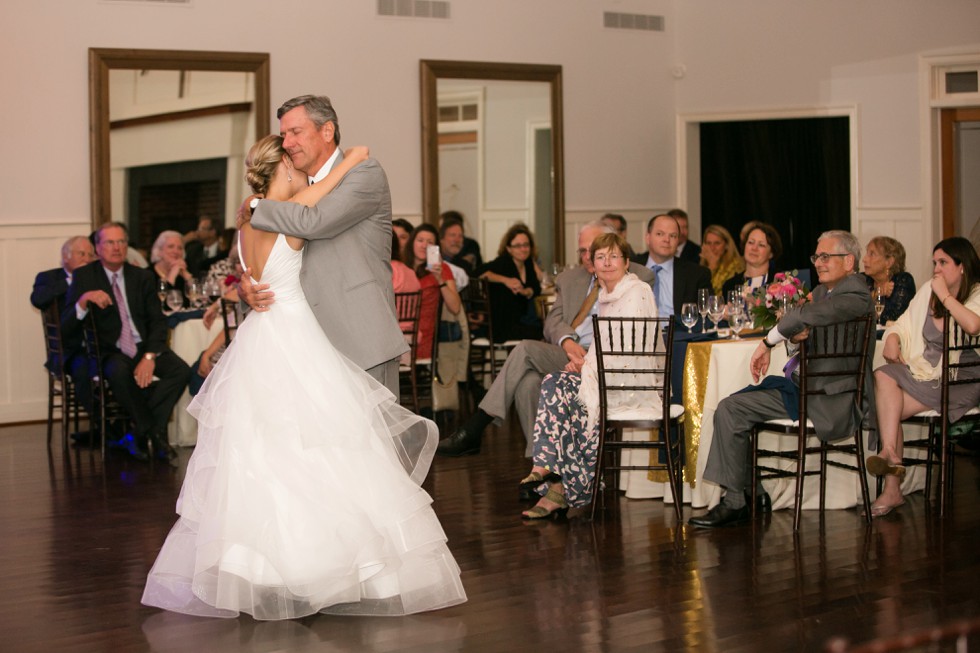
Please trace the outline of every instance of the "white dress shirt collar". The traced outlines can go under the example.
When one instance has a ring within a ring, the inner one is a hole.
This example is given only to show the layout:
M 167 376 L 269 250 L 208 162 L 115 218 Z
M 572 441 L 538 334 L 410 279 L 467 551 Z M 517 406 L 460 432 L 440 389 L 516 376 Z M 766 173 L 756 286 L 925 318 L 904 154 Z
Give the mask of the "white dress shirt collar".
M 311 185 L 324 179 L 340 156 L 340 149 L 338 146 L 331 156 L 314 176 L 308 178 L 309 182 Z

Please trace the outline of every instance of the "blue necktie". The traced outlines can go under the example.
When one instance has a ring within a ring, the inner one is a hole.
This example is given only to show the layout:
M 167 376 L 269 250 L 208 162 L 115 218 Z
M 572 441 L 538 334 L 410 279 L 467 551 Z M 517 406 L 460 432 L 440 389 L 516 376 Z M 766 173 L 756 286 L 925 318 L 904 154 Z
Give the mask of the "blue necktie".
M 655 298 L 657 301 L 658 306 L 661 304 L 659 291 L 660 281 L 659 273 L 662 271 L 663 267 L 657 264 L 655 264 L 651 267 L 655 274 L 655 278 L 653 288 Z

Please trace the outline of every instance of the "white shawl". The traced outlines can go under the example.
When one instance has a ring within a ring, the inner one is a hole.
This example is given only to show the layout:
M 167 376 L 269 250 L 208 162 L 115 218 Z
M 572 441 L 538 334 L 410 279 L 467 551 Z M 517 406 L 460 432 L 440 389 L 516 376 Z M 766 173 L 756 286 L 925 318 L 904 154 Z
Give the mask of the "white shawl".
M 599 317 L 638 317 L 647 318 L 658 317 L 657 305 L 650 285 L 642 281 L 633 273 L 627 273 L 610 294 L 601 289 L 598 297 Z M 598 421 L 600 400 L 595 345 L 594 341 L 586 356 L 582 371 L 582 379 L 579 391 L 579 400 L 588 414 L 587 432 L 591 433 Z M 610 392 L 609 401 L 610 412 L 614 411 L 621 412 L 628 409 L 642 409 L 644 413 L 648 413 L 650 419 L 660 418 L 661 408 L 659 400 L 651 406 L 650 393 Z M 602 344 L 607 345 L 607 337 L 603 334 L 594 334 L 592 338 L 603 337 Z M 629 383 L 624 379 L 623 384 Z

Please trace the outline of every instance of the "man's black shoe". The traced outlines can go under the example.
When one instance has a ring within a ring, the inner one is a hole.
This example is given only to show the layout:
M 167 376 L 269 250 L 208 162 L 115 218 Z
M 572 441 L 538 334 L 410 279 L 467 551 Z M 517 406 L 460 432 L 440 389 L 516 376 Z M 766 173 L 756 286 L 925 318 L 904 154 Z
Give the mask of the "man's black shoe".
M 691 518 L 688 523 L 693 526 L 704 528 L 712 528 L 732 526 L 740 524 L 748 521 L 750 516 L 749 509 L 747 505 L 737 509 L 730 508 L 722 503 L 719 503 L 707 513 L 701 516 Z
M 127 434 L 115 444 L 115 445 L 124 450 L 134 459 L 140 462 L 145 462 L 149 461 L 149 455 L 146 449 L 146 440 L 141 437 L 139 443 L 133 434 Z
M 772 512 L 772 501 L 770 495 L 764 491 L 756 496 L 756 512 L 759 514 L 766 514 Z M 747 504 L 751 502 L 751 492 L 749 491 L 744 492 L 745 498 Z
M 443 456 L 456 457 L 479 454 L 481 446 L 481 436 L 468 433 L 465 428 L 459 428 L 456 432 L 439 442 L 436 453 Z
M 164 462 L 173 467 L 178 467 L 178 455 L 175 449 L 167 442 L 166 438 L 160 436 L 152 437 L 153 452 L 154 458 L 159 461 Z

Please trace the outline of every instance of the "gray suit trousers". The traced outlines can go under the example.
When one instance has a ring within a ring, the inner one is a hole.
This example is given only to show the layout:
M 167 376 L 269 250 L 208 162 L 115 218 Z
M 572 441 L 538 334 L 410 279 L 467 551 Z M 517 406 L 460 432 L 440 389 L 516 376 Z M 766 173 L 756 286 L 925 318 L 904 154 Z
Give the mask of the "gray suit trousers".
M 395 395 L 396 403 L 400 401 L 399 374 L 398 368 L 400 360 L 396 358 L 367 369 L 366 372 L 381 384 L 385 386 Z
M 570 360 L 561 347 L 540 341 L 523 340 L 512 350 L 490 388 L 479 406 L 484 412 L 494 418 L 494 422 L 499 425 L 506 416 L 510 405 L 514 404 L 527 441 L 525 456 L 532 457 L 533 429 L 544 375 L 561 372 Z
M 732 395 L 721 401 L 714 416 L 714 432 L 704 472 L 703 478 L 732 491 L 743 491 L 751 488 L 752 475 L 751 464 L 751 429 L 755 424 L 772 419 L 789 419 L 779 390 L 771 389 Z

